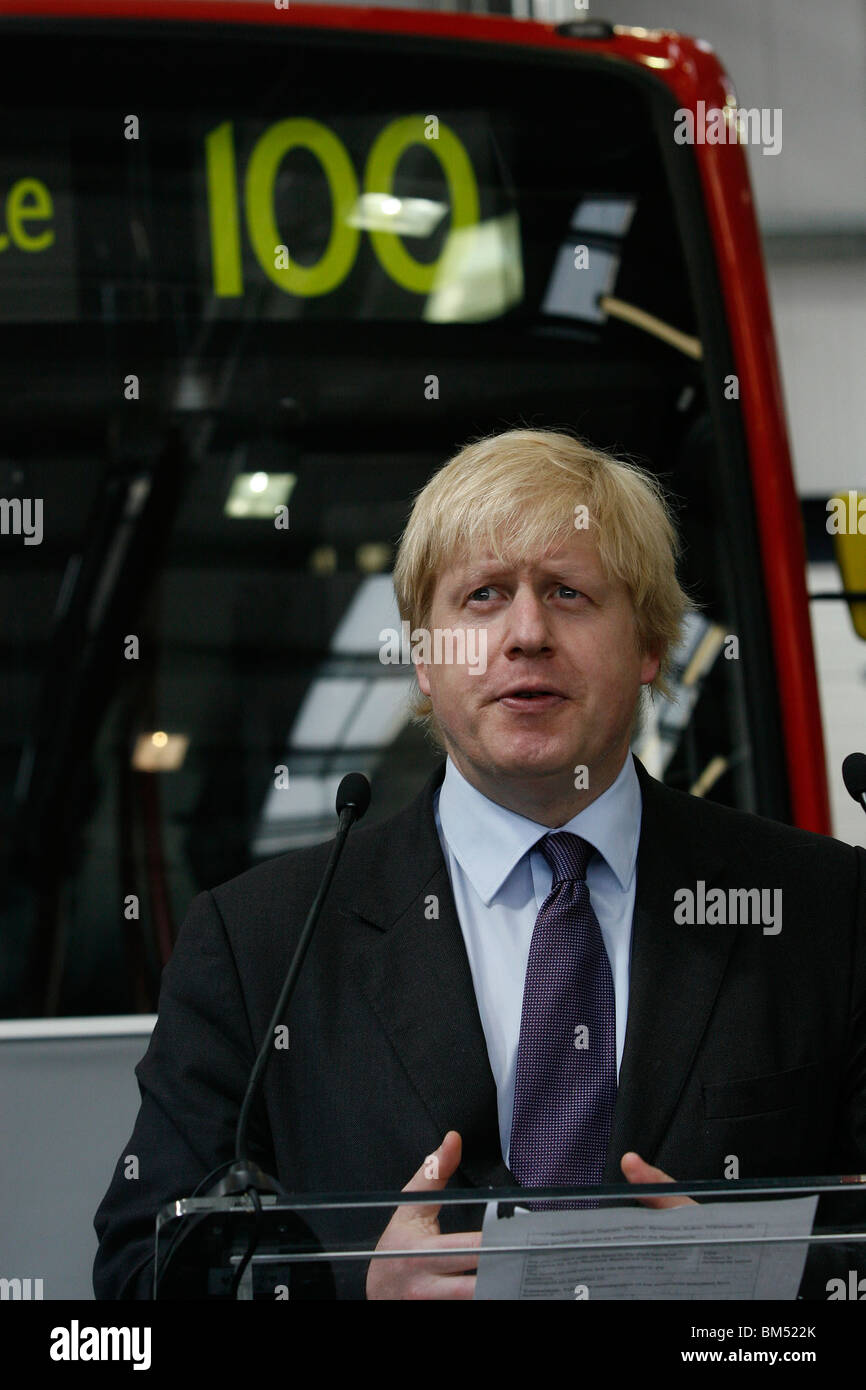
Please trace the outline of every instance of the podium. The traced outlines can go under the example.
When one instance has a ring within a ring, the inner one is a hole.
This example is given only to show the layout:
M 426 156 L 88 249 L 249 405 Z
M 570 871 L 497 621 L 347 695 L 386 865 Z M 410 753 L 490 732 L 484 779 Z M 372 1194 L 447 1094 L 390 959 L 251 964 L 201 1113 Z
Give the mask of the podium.
M 446 1189 L 430 1193 L 251 1194 L 181 1198 L 165 1205 L 156 1216 L 154 1297 L 162 1300 L 217 1299 L 310 1301 L 363 1299 L 371 1259 L 430 1257 L 430 1251 L 404 1250 L 375 1251 L 378 1241 L 398 1206 L 439 1205 L 440 1230 L 454 1239 L 442 1255 L 478 1258 L 477 1298 L 678 1299 L 720 1298 L 825 1300 L 866 1298 L 866 1175 L 847 1175 L 569 1188 Z M 664 1210 L 650 1209 L 638 1197 L 691 1198 L 690 1204 Z M 470 1246 L 460 1240 L 461 1233 L 483 1229 L 484 1245 Z

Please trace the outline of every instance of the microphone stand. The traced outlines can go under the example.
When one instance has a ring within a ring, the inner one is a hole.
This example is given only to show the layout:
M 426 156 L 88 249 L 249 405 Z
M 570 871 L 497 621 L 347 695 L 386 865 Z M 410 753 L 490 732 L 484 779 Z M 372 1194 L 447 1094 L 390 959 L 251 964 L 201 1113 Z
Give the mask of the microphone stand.
M 261 1211 L 260 1194 L 287 1195 L 278 1180 L 251 1159 L 248 1153 L 248 1131 L 251 1112 L 260 1091 L 266 1066 L 271 1054 L 274 1034 L 287 1009 L 349 831 L 353 823 L 364 815 L 370 803 L 370 784 L 363 774 L 349 773 L 341 782 L 337 792 L 336 807 L 339 817 L 338 828 L 318 891 L 309 911 L 282 988 L 250 1075 L 237 1123 L 234 1160 L 225 1175 L 205 1192 L 205 1196 L 229 1196 L 249 1193 L 255 1213 L 255 1221 L 247 1248 L 233 1276 L 228 1297 L 235 1298 L 242 1277 L 258 1243 Z M 155 1297 L 183 1237 L 180 1233 L 171 1244 L 156 1279 Z
M 291 997 L 351 825 L 367 810 L 367 805 L 359 805 L 363 795 L 344 805 L 340 794 L 349 778 L 360 777 L 367 787 L 366 796 L 369 805 L 369 783 L 359 774 L 349 774 L 338 790 L 339 826 L 319 889 L 310 909 L 250 1077 L 237 1124 L 234 1162 L 227 1172 L 208 1195 L 220 1196 L 243 1193 L 252 1188 L 259 1192 L 283 1194 L 284 1190 L 277 1180 L 250 1159 L 247 1152 L 247 1136 L 251 1111 L 260 1090 L 263 1076 L 272 1048 L 274 1034 L 284 1015 Z

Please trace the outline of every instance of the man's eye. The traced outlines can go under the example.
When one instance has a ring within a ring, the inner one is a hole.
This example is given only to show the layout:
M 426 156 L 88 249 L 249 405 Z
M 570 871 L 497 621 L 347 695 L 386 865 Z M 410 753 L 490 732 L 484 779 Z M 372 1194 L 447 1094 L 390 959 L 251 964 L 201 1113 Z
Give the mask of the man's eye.
M 484 596 L 488 596 L 493 593 L 497 592 L 495 586 L 489 585 L 484 585 L 471 592 L 469 596 L 469 601 L 486 601 Z M 570 586 L 562 584 L 556 586 L 557 590 L 560 594 L 564 593 L 568 597 L 583 597 L 582 592 Z

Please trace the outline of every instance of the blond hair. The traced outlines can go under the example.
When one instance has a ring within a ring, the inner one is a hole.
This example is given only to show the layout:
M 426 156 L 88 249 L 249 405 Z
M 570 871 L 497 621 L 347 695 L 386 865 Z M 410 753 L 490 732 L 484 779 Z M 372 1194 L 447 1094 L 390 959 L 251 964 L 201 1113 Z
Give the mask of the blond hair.
M 593 534 L 606 578 L 617 577 L 626 584 L 633 604 L 638 650 L 659 656 L 660 666 L 651 688 L 669 696 L 670 652 L 679 639 L 683 617 L 696 606 L 677 582 L 676 566 L 681 547 L 668 502 L 657 478 L 631 462 L 623 461 L 565 432 L 543 429 L 514 429 L 470 442 L 438 470 L 418 494 L 398 548 L 393 577 L 400 616 L 414 628 L 428 628 L 435 586 L 440 573 L 459 555 L 484 546 L 504 564 L 519 565 L 533 556 L 556 548 L 575 532 L 578 505 L 586 508 L 580 519 Z M 412 716 L 439 737 L 430 699 L 417 688 L 412 701 Z

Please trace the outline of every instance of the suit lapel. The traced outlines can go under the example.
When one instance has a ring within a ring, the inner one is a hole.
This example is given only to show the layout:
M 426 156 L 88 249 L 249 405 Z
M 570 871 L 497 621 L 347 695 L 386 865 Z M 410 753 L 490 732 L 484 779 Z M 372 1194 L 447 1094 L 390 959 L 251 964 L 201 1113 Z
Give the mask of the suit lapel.
M 459 1130 L 463 1139 L 463 1156 L 454 1186 L 508 1186 L 514 1183 L 501 1155 L 496 1091 L 464 942 L 434 820 L 433 797 L 444 776 L 444 759 L 414 802 L 382 828 L 381 848 L 367 850 L 364 882 L 344 911 L 357 919 L 353 927 L 360 938 L 353 964 L 361 987 L 396 1052 L 441 1139 L 449 1129 Z
M 694 887 L 701 878 L 709 889 L 725 866 L 722 852 L 695 831 L 697 803 L 653 780 L 636 758 L 643 804 L 632 937 L 628 1023 L 611 1135 L 603 1181 L 612 1183 L 624 1181 L 619 1162 L 623 1153 L 633 1148 L 651 1163 L 667 1130 L 715 1002 L 736 934 L 734 929 L 708 925 L 682 925 L 674 922 L 675 890 Z
M 353 919 L 358 940 L 353 963 L 361 987 L 441 1139 L 450 1128 L 462 1133 L 464 1156 L 454 1185 L 507 1187 L 516 1185 L 501 1155 L 496 1091 L 464 942 L 434 820 L 433 797 L 445 774 L 442 760 L 419 795 L 403 812 L 354 841 L 364 860 L 350 896 L 339 910 Z M 695 802 L 657 782 L 635 758 L 643 804 L 632 937 L 628 1024 L 604 1182 L 621 1183 L 620 1157 L 634 1148 L 650 1163 L 663 1140 L 716 999 L 736 933 L 730 928 L 679 925 L 673 920 L 675 891 L 703 880 L 709 889 L 724 868 L 724 856 L 695 834 Z

